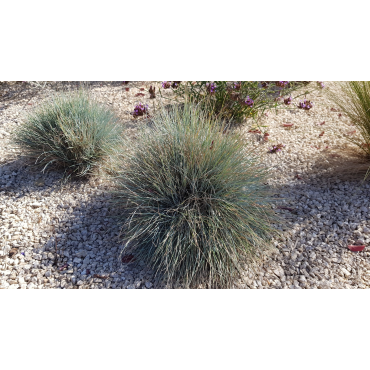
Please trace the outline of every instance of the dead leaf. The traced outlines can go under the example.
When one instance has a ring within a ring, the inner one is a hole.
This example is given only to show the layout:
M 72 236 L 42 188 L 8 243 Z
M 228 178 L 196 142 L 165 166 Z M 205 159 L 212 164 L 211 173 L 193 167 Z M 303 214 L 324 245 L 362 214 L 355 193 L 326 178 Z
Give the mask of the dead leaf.
M 256 133 L 261 134 L 261 131 L 257 129 L 254 129 L 252 130 L 247 131 L 251 133 Z
M 122 263 L 128 263 L 133 261 L 134 260 L 134 256 L 131 254 L 127 255 L 126 255 L 122 257 Z
M 365 245 L 348 245 L 348 249 L 349 249 L 354 252 L 363 251 L 365 249 Z
M 65 268 L 66 270 L 68 266 L 69 265 L 65 264 L 63 265 L 58 269 L 61 271 L 65 270 Z

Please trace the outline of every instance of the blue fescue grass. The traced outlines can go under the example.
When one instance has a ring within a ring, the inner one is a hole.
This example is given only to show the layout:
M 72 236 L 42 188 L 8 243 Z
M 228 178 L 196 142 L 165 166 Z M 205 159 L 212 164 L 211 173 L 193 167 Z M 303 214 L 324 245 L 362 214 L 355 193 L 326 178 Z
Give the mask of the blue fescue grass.
M 338 94 L 332 91 L 329 91 L 328 96 L 350 119 L 359 131 L 361 139 L 360 140 L 356 137 L 352 138 L 348 136 L 345 138 L 357 146 L 362 153 L 370 159 L 370 81 L 348 81 L 346 82 L 337 82 L 333 85 L 340 89 Z M 365 179 L 370 175 L 370 167 L 366 174 Z
M 125 247 L 122 253 L 133 253 L 137 261 L 143 261 L 158 274 L 162 275 L 170 284 L 178 281 L 189 287 L 204 283 L 211 287 L 228 287 L 240 274 L 242 266 L 255 251 L 265 249 L 276 232 L 271 223 L 276 217 L 272 208 L 269 190 L 264 184 L 268 175 L 267 170 L 259 163 L 257 155 L 252 153 L 242 136 L 236 132 L 226 131 L 222 124 L 196 106 L 186 104 L 182 109 L 175 105 L 168 110 L 162 109 L 153 119 L 152 125 L 141 132 L 136 142 L 127 143 L 128 150 L 119 158 L 115 180 L 116 189 L 114 193 L 116 206 L 121 209 Z
M 117 118 L 114 113 L 94 100 L 86 90 L 60 94 L 41 105 L 28 115 L 15 132 L 14 142 L 19 145 L 26 155 L 34 159 L 36 164 L 42 165 L 44 170 L 51 165 L 62 167 L 68 175 L 84 176 L 92 173 L 96 167 L 108 157 L 120 143 L 122 130 Z

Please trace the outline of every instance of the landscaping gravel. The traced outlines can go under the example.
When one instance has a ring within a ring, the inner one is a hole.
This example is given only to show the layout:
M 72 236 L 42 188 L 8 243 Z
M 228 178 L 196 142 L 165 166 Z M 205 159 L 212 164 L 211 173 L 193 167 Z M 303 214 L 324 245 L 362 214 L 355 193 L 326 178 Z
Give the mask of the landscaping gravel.
M 366 288 L 370 286 L 370 233 L 369 204 L 370 184 L 361 182 L 363 176 L 337 176 L 343 163 L 350 167 L 353 159 L 349 154 L 351 147 L 344 138 L 344 134 L 355 135 L 353 126 L 334 109 L 322 90 L 306 97 L 315 103 L 310 111 L 291 109 L 277 113 L 271 112 L 261 121 L 262 129 L 269 133 L 269 141 L 264 141 L 263 134 L 249 133 L 250 126 L 244 128 L 245 134 L 271 171 L 270 185 L 277 199 L 277 211 L 286 222 L 276 226 L 283 231 L 282 237 L 274 241 L 275 246 L 246 268 L 243 279 L 235 283 L 235 288 Z M 61 184 L 62 174 L 53 170 L 43 173 L 33 168 L 9 143 L 12 131 L 21 120 L 24 114 L 61 87 L 56 83 L 37 90 L 26 90 L 15 98 L 0 101 L 0 288 L 17 289 L 76 288 L 114 288 L 149 289 L 166 287 L 144 264 L 136 267 L 119 261 L 119 228 L 114 218 L 115 214 L 109 203 L 110 184 L 98 178 Z M 92 92 L 100 101 L 115 109 L 134 140 L 136 128 L 145 121 L 136 120 L 130 115 L 136 103 L 142 102 L 154 105 L 148 93 L 139 89 L 152 84 L 135 82 L 127 85 L 102 83 L 92 83 Z M 363 252 L 350 252 L 348 244 L 363 244 L 367 246 Z M 276 144 L 286 145 L 278 154 L 267 152 Z M 292 129 L 282 126 L 293 122 Z M 134 97 L 138 93 L 144 93 L 145 97 Z

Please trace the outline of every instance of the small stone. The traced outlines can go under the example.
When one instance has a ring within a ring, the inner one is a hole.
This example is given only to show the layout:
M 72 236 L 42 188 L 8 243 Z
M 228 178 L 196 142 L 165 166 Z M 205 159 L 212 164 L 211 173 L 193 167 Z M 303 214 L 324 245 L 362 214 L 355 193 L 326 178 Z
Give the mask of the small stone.
M 29 205 L 33 208 L 38 208 L 42 206 L 42 203 L 34 202 L 35 203 L 32 203 Z
M 9 287 L 11 285 L 6 281 L 2 281 L 0 284 L 0 288 L 3 289 L 5 289 Z
M 154 285 L 150 282 L 148 281 L 146 283 L 145 281 L 145 286 L 148 290 L 149 289 Z
M 294 252 L 291 254 L 291 258 L 294 262 L 297 258 L 298 256 L 298 253 Z
M 285 275 L 284 270 L 282 268 L 278 268 L 273 270 L 274 274 L 278 276 L 279 277 L 281 277 Z
M 35 186 L 41 186 L 39 187 L 44 186 L 44 184 L 45 184 L 43 179 L 37 179 L 34 183 Z

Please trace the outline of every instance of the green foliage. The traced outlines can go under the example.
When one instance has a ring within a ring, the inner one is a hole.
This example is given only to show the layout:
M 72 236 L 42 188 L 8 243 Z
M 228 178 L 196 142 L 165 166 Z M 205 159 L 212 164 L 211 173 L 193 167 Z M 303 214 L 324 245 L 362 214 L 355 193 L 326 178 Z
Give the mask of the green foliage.
M 287 98 L 294 92 L 304 86 L 308 83 L 294 82 L 289 83 L 284 81 L 272 82 L 244 81 L 237 82 L 223 81 L 184 81 L 176 83 L 170 84 L 162 83 L 162 88 L 171 88 L 177 98 L 188 100 L 196 104 L 200 103 L 220 117 L 229 121 L 241 122 L 246 118 L 257 117 L 269 109 L 277 109 L 284 106 L 284 97 Z M 253 102 L 252 104 L 248 104 L 248 99 Z M 300 96 L 306 94 L 308 90 L 303 94 L 298 95 Z
M 210 286 L 230 286 L 251 254 L 268 246 L 270 237 L 277 231 L 270 224 L 276 217 L 271 207 L 269 191 L 264 184 L 267 174 L 266 169 L 258 163 L 257 154 L 251 152 L 240 134 L 223 130 L 220 122 L 212 119 L 197 106 L 186 104 L 180 108 L 174 105 L 167 110 L 163 109 L 153 119 L 152 125 L 143 129 L 137 140 L 120 159 L 120 171 L 115 178 L 116 187 L 115 200 L 118 209 L 122 209 L 123 232 L 125 236 L 123 254 L 133 253 L 137 261 L 143 261 L 171 283 L 179 281 L 190 287 L 204 282 Z
M 98 103 L 84 90 L 61 94 L 46 102 L 29 115 L 15 132 L 14 141 L 31 157 L 36 159 L 36 163 L 44 165 L 43 171 L 50 165 L 54 164 L 64 168 L 69 175 L 83 176 L 91 173 L 95 167 L 114 151 L 121 141 L 121 128 L 116 117 L 109 109 Z
M 338 82 L 333 85 L 338 88 L 339 92 L 329 91 L 328 95 L 331 99 L 343 112 L 343 113 L 349 117 L 360 133 L 362 140 L 360 141 L 356 138 L 347 137 L 347 139 L 359 147 L 366 155 L 370 157 L 370 81 L 350 81 L 346 82 Z M 367 177 L 369 172 L 368 170 Z

